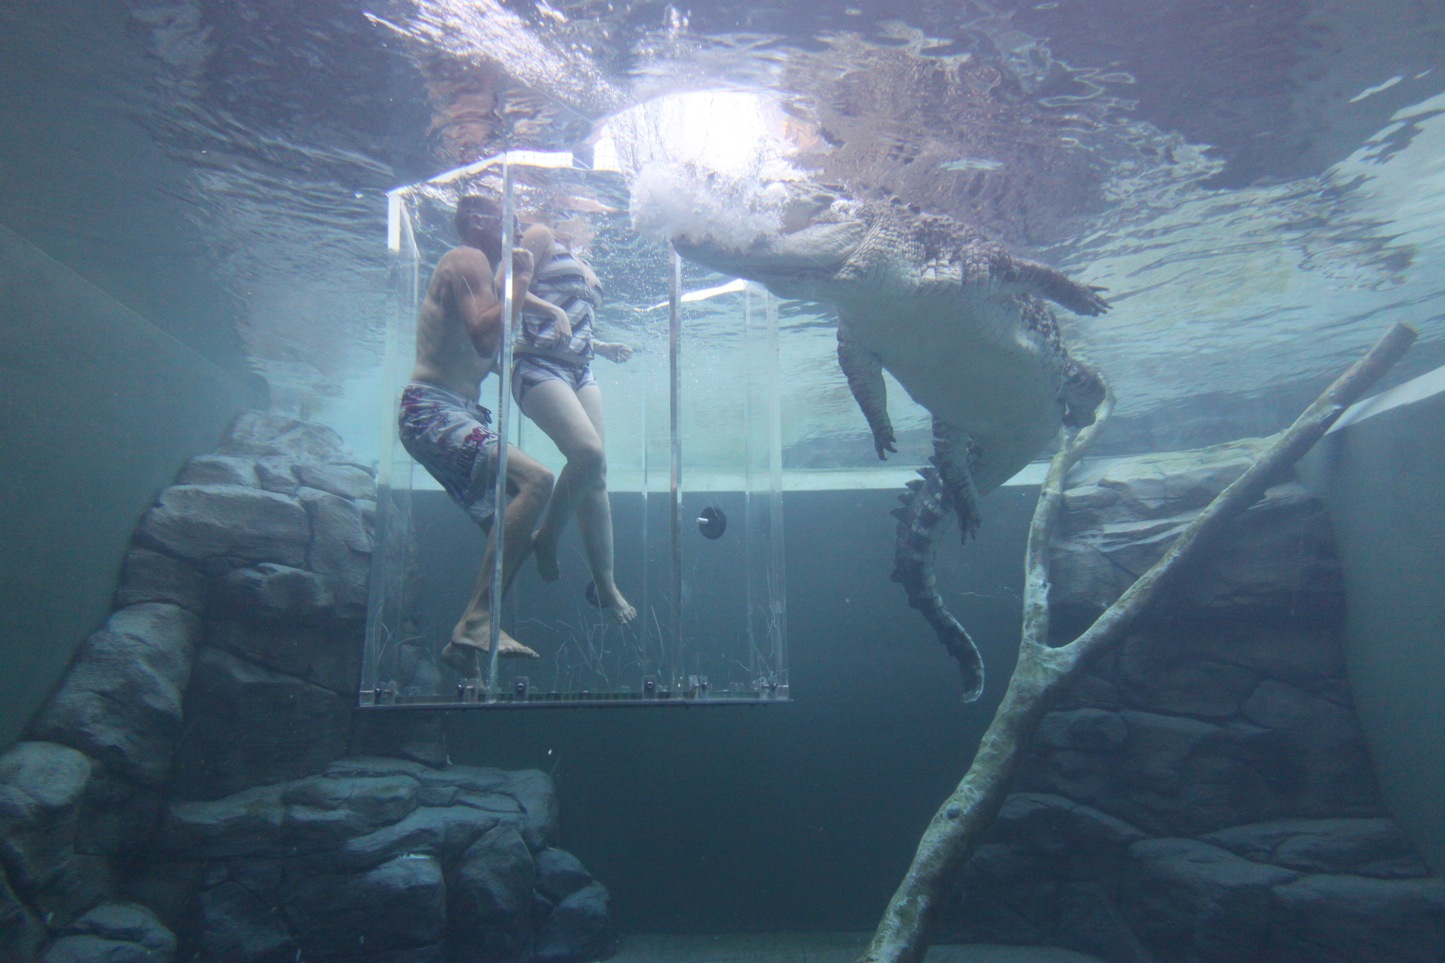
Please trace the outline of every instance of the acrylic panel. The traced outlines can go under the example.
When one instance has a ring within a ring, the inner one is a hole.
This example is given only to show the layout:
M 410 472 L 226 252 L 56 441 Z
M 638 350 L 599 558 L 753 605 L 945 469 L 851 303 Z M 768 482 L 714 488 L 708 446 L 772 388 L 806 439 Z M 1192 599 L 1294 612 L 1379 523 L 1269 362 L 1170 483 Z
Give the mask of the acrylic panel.
M 684 270 L 665 243 L 636 235 L 627 216 L 627 189 L 617 172 L 589 170 L 569 155 L 512 152 L 391 192 L 388 221 L 391 294 L 384 378 L 390 398 L 397 399 L 415 364 L 416 317 L 434 264 L 457 241 L 453 221 L 457 198 L 470 192 L 496 197 L 521 227 L 542 220 L 593 268 L 608 295 L 596 318 L 595 337 L 634 349 L 624 364 L 596 358 L 591 366 L 604 395 L 608 481 L 615 533 L 614 562 L 619 586 L 639 615 L 622 626 L 596 605 L 583 543 L 574 519 L 559 547 L 562 578 L 546 583 L 527 559 L 500 608 L 502 628 L 538 653 L 538 659 L 483 658 L 479 676 L 465 679 L 437 661 L 480 567 L 484 534 L 405 451 L 396 436 L 395 401 L 380 428 L 377 531 L 359 705 L 366 706 L 501 706 L 682 704 L 776 701 L 788 698 L 783 550 L 781 422 L 777 301 L 761 289 Z M 560 475 L 566 461 L 546 434 L 516 409 L 505 362 L 502 375 L 484 379 L 479 402 L 493 412 L 498 435 Z

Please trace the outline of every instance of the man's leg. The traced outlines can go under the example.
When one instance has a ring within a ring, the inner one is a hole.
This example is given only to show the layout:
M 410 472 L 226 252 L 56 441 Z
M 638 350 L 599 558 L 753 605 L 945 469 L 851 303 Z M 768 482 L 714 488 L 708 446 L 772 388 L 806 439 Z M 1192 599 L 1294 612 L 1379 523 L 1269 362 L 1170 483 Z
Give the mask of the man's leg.
M 509 445 L 507 455 L 508 490 L 515 489 L 506 506 L 503 550 L 502 593 L 504 597 L 532 546 L 531 533 L 547 502 L 554 481 L 550 471 L 518 449 Z M 491 629 L 491 586 L 496 560 L 495 527 L 488 538 L 487 547 L 470 603 L 454 629 L 451 644 L 442 651 L 441 659 L 458 672 L 468 677 L 480 675 L 480 653 L 490 649 Z M 499 634 L 501 657 L 538 657 L 535 651 L 513 639 L 504 631 Z

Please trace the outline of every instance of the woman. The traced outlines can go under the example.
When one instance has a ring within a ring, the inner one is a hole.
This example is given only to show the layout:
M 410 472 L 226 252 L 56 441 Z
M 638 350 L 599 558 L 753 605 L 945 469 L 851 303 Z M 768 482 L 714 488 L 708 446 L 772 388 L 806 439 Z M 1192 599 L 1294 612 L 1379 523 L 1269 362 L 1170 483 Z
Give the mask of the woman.
M 546 581 L 559 578 L 557 547 L 570 515 L 575 511 L 600 605 L 619 623 L 631 622 L 637 612 L 616 587 L 613 571 L 613 531 L 607 488 L 601 391 L 591 370 L 591 360 L 598 355 L 620 364 L 633 355 L 629 345 L 593 340 L 593 324 L 602 300 L 602 287 L 589 266 L 558 241 L 546 225 L 534 225 L 526 230 L 519 245 L 532 253 L 535 267 L 516 334 L 511 384 L 513 396 L 524 414 L 548 435 L 566 459 L 541 525 L 532 536 L 539 574 Z

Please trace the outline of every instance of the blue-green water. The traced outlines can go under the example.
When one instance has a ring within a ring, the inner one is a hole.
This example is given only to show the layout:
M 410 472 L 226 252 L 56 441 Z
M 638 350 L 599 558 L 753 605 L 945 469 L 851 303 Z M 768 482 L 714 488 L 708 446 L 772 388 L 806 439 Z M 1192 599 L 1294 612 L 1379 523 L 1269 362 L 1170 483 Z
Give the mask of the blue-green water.
M 871 4 L 473 4 L 412 0 L 392 4 L 140 3 L 97 11 L 84 4 L 5 12 L 8 225 L 208 356 L 261 374 L 279 405 L 323 413 L 363 449 L 372 449 L 374 369 L 385 323 L 384 192 L 507 148 L 572 149 L 587 140 L 608 117 L 646 99 L 698 89 L 742 90 L 771 98 L 793 118 L 801 165 L 860 193 L 892 196 L 984 226 L 1005 242 L 1109 287 L 1115 313 L 1070 332 L 1116 380 L 1122 412 L 1167 439 L 1169 418 L 1248 420 L 1247 409 L 1297 385 L 1307 393 L 1392 319 L 1420 325 L 1425 348 L 1438 341 L 1440 230 L 1438 9 L 1402 0 L 1385 8 L 1311 4 L 926 4 L 905 14 Z M 666 279 L 650 274 L 614 283 L 615 299 L 639 305 L 657 302 Z M 818 432 L 839 431 L 844 408 L 822 420 Z M 798 387 L 803 396 L 832 382 L 823 375 Z

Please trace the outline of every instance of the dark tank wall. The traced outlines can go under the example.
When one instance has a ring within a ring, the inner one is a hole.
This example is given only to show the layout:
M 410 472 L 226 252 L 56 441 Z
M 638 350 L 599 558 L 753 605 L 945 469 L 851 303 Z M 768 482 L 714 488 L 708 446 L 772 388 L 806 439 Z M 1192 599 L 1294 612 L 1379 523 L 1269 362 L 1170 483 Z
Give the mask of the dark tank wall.
M 1445 870 L 1445 678 L 1445 485 L 1445 369 L 1439 369 L 1381 397 L 1372 414 L 1333 431 L 1301 464 L 1301 476 L 1322 496 L 1334 519 L 1349 606 L 1345 629 L 1346 651 L 1361 724 L 1370 743 L 1383 792 L 1391 810 L 1438 874 Z
M 212 449 L 226 422 L 247 403 L 240 383 L 9 230 L 0 226 L 0 438 L 4 549 L 0 556 L 0 744 L 8 745 L 54 686 L 76 647 L 110 610 L 121 555 L 141 514 L 189 455 Z
M 939 558 L 939 580 L 985 656 L 990 677 L 982 700 L 964 705 L 959 670 L 890 578 L 896 494 L 888 490 L 800 492 L 785 494 L 791 704 L 777 705 L 451 712 L 446 716 L 452 761 L 549 771 L 557 781 L 564 841 L 611 890 L 617 923 L 625 931 L 697 932 L 871 927 L 906 868 L 922 828 L 964 771 L 1008 680 L 1018 639 L 1022 549 L 1034 491 L 1009 487 L 987 497 L 981 537 L 963 550 L 950 533 Z M 475 529 L 455 523 L 460 514 L 440 493 L 421 492 L 415 502 L 419 548 L 433 626 L 450 626 L 467 598 L 481 540 Z M 578 546 L 564 543 L 565 576 L 557 588 L 541 588 L 529 568 L 516 586 L 521 619 L 530 600 L 571 611 L 585 583 Z M 636 584 L 642 497 L 634 493 L 613 493 L 622 591 Z M 667 527 L 655 514 L 649 526 L 665 553 Z

